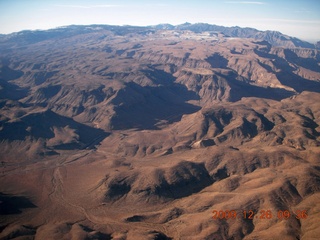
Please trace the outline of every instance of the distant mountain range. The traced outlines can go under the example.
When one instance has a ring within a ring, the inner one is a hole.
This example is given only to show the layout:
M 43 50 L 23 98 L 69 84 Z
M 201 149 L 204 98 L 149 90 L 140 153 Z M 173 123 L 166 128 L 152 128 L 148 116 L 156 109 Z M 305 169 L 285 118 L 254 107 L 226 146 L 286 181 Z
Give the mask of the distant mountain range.
M 294 47 L 311 48 L 315 48 L 315 45 L 305 41 L 303 41 L 297 38 L 285 35 L 280 32 L 276 31 L 260 31 L 256 29 L 252 28 L 242 28 L 237 26 L 231 27 L 227 27 L 215 25 L 204 23 L 199 23 L 193 24 L 189 23 L 185 23 L 180 25 L 175 26 L 168 24 L 162 24 L 154 26 L 157 29 L 162 29 L 175 30 L 173 29 L 182 30 L 189 30 L 198 33 L 208 31 L 220 32 L 226 35 L 231 37 L 248 38 L 253 38 L 257 40 L 265 40 L 269 42 L 273 46 L 280 46 L 290 48 Z
M 273 46 L 278 47 L 295 48 L 295 47 L 315 49 L 320 49 L 320 43 L 313 44 L 294 37 L 288 36 L 277 31 L 262 31 L 252 28 L 242 28 L 237 26 L 231 27 L 227 27 L 205 23 L 199 23 L 193 24 L 189 23 L 185 23 L 180 25 L 162 24 L 151 26 L 142 27 L 136 26 L 91 25 L 83 26 L 85 25 L 73 25 L 47 30 L 27 30 L 6 35 L 2 34 L 0 36 L 0 43 L 7 43 L 10 47 L 14 44 L 25 44 L 34 43 L 45 40 L 50 39 L 66 37 L 102 30 L 108 30 L 120 35 L 126 34 L 132 32 L 138 32 L 136 31 L 147 32 L 157 30 L 188 30 L 196 33 L 209 32 L 216 32 L 224 34 L 226 37 L 247 38 L 252 38 L 259 41 L 263 41 L 264 40 L 268 42 Z

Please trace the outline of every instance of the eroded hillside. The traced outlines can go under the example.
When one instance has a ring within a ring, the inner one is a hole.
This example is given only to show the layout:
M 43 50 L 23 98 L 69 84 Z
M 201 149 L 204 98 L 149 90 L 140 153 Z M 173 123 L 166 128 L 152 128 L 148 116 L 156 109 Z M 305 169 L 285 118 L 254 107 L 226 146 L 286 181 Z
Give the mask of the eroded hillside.
M 3 37 L 0 42 L 1 53 L 0 92 L 0 136 L 1 182 L 0 187 L 1 239 L 255 239 L 312 239 L 319 235 L 320 150 L 320 59 L 318 50 L 307 48 L 286 48 L 278 46 L 279 33 L 268 43 L 260 35 L 230 36 L 207 27 L 200 31 L 198 25 L 187 28 L 164 29 L 160 26 L 150 28 L 128 27 L 71 27 L 37 35 L 26 33 Z M 215 217 L 215 211 L 233 211 L 229 217 Z M 290 42 L 296 39 L 286 38 Z

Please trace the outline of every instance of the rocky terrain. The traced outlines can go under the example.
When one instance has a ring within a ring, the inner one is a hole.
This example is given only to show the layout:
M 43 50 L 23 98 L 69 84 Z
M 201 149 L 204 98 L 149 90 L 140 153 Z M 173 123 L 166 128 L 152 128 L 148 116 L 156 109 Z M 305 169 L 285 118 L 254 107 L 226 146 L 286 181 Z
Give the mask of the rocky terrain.
M 72 26 L 45 31 L 26 31 L 0 36 L 0 239 L 315 239 L 319 236 L 320 180 L 320 54 L 315 45 L 275 32 L 235 27 L 229 28 L 205 24 L 186 24 L 176 26 L 166 24 L 147 27 L 93 25 L 89 26 Z

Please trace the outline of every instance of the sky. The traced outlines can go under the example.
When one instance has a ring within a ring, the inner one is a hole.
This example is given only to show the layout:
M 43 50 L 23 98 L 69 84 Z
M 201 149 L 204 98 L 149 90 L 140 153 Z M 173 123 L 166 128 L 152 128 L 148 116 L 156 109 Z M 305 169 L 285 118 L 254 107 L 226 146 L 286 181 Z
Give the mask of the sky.
M 0 33 L 5 34 L 25 30 L 48 29 L 75 24 L 80 25 L 100 24 L 119 25 L 132 25 L 141 26 L 154 25 L 162 23 L 167 23 L 175 25 L 187 22 L 193 23 L 197 23 L 201 22 L 225 26 L 231 26 L 250 27 L 262 30 L 276 30 L 288 35 L 313 42 L 320 41 L 320 0 L 160 0 L 86 0 L 0 0 Z

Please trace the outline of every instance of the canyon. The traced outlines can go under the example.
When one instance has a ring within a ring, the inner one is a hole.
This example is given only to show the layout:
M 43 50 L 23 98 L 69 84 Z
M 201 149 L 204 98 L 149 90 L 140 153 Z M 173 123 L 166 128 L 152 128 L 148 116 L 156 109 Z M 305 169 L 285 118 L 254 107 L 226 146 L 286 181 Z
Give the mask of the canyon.
M 96 25 L 63 27 L 46 31 L 26 31 L 0 36 L 0 230 L 0 239 L 281 239 L 315 239 L 319 236 L 320 178 L 320 58 L 318 46 L 275 32 L 236 27 L 230 28 L 206 24 L 186 24 L 175 26 L 167 24 L 145 27 Z M 237 212 L 235 218 L 223 214 L 231 211 Z M 284 219 L 284 211 L 290 212 L 290 217 Z M 216 218 L 213 211 L 221 212 Z M 251 212 L 252 217 L 244 213 Z

